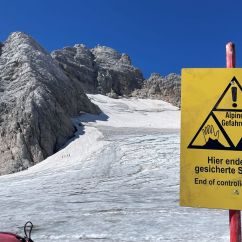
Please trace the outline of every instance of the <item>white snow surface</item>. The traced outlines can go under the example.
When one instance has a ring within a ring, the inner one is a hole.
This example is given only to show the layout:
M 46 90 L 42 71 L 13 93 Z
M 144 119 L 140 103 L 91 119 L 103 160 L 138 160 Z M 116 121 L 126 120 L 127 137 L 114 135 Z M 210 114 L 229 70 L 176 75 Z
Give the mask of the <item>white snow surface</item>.
M 105 115 L 107 115 L 108 122 L 104 122 L 105 118 L 104 116 L 101 120 L 97 120 L 94 118 L 95 122 L 99 125 L 115 127 L 127 127 L 140 128 L 173 129 L 179 129 L 180 125 L 180 113 L 177 108 L 165 102 L 159 100 L 143 99 L 139 99 L 135 98 L 129 99 L 121 98 L 123 99 L 112 99 L 102 95 L 88 95 L 91 101 L 99 105 Z M 91 122 L 93 115 L 87 115 L 82 119 L 85 121 L 89 121 L 89 123 L 94 123 Z
M 0 230 L 14 232 L 23 235 L 22 226 L 27 220 L 31 220 L 35 226 L 31 236 L 35 242 L 64 241 L 152 241 L 229 241 L 228 216 L 228 211 L 186 208 L 179 206 L 179 140 L 180 112 L 176 107 L 158 100 L 124 99 L 113 99 L 100 95 L 89 95 L 90 99 L 102 108 L 103 114 L 96 116 L 87 114 L 83 114 L 73 120 L 78 130 L 72 140 L 61 150 L 44 161 L 22 172 L 0 177 L 0 197 L 1 211 Z

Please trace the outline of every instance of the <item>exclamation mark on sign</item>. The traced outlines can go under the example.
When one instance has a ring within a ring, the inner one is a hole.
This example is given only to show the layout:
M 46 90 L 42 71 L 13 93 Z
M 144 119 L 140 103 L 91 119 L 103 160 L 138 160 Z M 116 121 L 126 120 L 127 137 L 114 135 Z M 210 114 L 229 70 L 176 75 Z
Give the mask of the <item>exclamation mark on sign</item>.
M 235 109 L 237 106 L 237 102 L 236 104 L 237 100 L 237 87 L 233 87 L 231 88 L 232 94 L 232 98 L 233 104 L 232 105 Z

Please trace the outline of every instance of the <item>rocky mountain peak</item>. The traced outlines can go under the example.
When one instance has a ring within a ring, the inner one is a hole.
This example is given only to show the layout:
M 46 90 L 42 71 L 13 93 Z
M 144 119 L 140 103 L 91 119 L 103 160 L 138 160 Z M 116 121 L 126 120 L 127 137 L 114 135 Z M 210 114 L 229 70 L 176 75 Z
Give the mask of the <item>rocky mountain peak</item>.
M 112 48 L 107 46 L 98 45 L 92 49 L 90 50 L 95 54 L 93 55 L 100 57 L 98 58 L 107 59 L 119 60 L 121 56 L 121 54 L 119 52 Z
M 15 48 L 17 45 L 22 52 L 27 51 L 29 51 L 30 48 L 34 50 L 42 52 L 46 54 L 48 54 L 46 50 L 40 45 L 30 36 L 22 32 L 12 32 L 7 39 L 3 44 L 13 48 Z
M 63 71 L 49 53 L 42 48 L 32 37 L 20 32 L 15 32 L 10 35 L 1 48 L 0 63 L 0 151 L 1 155 L 0 160 L 0 175 L 15 172 L 29 167 L 39 162 L 55 152 L 59 148 L 73 135 L 75 128 L 71 120 L 73 116 L 78 115 L 80 111 L 85 112 L 96 113 L 100 112 L 99 108 L 90 102 L 79 83 L 65 75 Z
M 131 66 L 131 64 L 132 66 L 130 57 L 127 54 L 121 53 L 111 48 L 106 46 L 101 46 L 99 45 L 92 49 L 91 50 L 95 57 L 95 61 L 102 67 L 106 68 L 115 69 L 120 68 L 121 70 L 126 66 L 124 65 Z
M 100 93 L 105 95 L 111 93 L 116 96 L 121 95 L 130 95 L 135 88 L 140 88 L 144 79 L 140 70 L 132 66 L 130 57 L 126 54 L 122 54 L 115 50 L 109 47 L 99 45 L 92 49 L 88 49 L 85 45 L 79 44 L 73 46 L 52 52 L 52 57 L 58 62 L 60 66 L 66 74 L 68 76 L 79 81 L 87 93 Z

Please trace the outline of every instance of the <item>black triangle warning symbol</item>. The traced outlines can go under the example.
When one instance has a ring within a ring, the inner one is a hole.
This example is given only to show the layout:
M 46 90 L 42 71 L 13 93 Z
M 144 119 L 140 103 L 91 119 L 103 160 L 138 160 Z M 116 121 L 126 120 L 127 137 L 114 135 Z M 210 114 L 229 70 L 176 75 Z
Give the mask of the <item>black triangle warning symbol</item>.
M 193 138 L 187 148 L 198 149 L 228 150 L 235 150 L 242 151 L 242 88 L 236 77 L 234 77 L 230 82 L 213 108 Z

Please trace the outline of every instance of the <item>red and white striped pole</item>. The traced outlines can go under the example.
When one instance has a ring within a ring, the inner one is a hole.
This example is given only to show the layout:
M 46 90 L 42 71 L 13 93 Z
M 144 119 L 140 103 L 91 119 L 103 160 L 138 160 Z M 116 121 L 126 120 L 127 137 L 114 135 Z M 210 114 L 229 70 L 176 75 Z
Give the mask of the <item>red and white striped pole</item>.
M 241 214 L 239 210 L 229 210 L 230 231 L 230 242 L 241 242 Z M 226 67 L 229 68 L 235 68 L 236 62 L 235 49 L 235 45 L 231 42 L 229 42 L 226 46 Z

